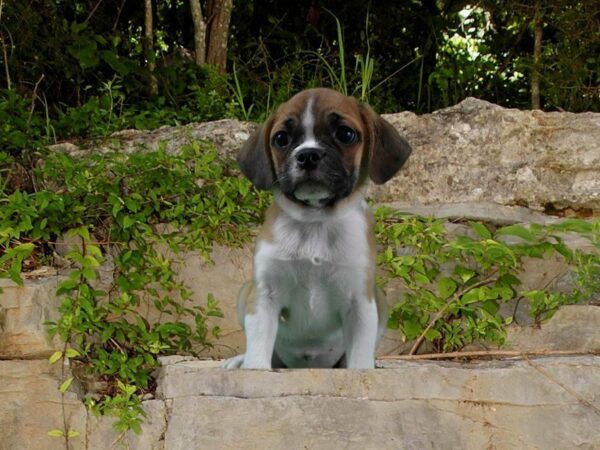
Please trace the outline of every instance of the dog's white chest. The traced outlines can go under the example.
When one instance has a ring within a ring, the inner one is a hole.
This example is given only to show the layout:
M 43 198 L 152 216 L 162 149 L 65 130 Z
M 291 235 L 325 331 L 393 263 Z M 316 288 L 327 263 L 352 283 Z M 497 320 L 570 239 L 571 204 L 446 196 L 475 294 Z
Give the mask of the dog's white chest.
M 343 217 L 336 217 L 320 222 L 299 222 L 289 216 L 281 215 L 274 221 L 272 228 L 272 240 L 258 242 L 255 258 L 256 280 L 267 280 L 273 287 L 283 288 L 282 284 L 286 284 L 288 288 L 295 288 L 294 284 L 308 289 L 312 292 L 318 292 L 322 289 L 337 287 L 343 290 L 352 290 L 356 283 L 356 273 L 363 273 L 369 262 L 368 228 L 364 211 L 358 208 L 348 211 Z

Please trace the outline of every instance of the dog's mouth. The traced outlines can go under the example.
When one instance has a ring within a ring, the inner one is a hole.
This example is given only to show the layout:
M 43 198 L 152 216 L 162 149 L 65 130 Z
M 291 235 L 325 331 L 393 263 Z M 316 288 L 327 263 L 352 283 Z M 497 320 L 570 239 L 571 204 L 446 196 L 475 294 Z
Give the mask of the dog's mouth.
M 308 180 L 298 184 L 292 194 L 294 199 L 295 200 L 304 205 L 314 207 L 321 207 L 328 206 L 335 200 L 335 194 L 324 184 L 318 181 Z

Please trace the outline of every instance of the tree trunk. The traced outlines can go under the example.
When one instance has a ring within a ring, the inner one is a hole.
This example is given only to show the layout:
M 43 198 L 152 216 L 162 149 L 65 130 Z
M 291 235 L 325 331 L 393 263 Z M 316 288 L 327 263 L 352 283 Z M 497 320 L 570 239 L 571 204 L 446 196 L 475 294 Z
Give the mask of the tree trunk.
M 220 73 L 224 74 L 226 70 L 226 63 L 229 26 L 233 4 L 233 0 L 210 0 L 208 10 L 208 46 L 206 62 L 209 64 L 215 65 Z
M 205 63 L 206 49 L 206 23 L 202 14 L 200 0 L 190 0 L 190 6 L 191 14 L 194 26 L 195 61 L 197 65 L 201 65 Z
M 532 109 L 541 109 L 540 100 L 540 65 L 542 48 L 543 20 L 543 14 L 540 1 L 538 0 L 535 5 L 534 21 L 533 25 L 534 29 L 533 67 L 531 81 L 531 105 Z
M 144 0 L 145 15 L 144 16 L 144 39 L 145 55 L 148 69 L 150 73 L 150 79 L 149 92 L 150 96 L 156 96 L 158 92 L 157 80 L 153 73 L 155 69 L 155 58 L 153 46 L 153 15 L 152 0 Z

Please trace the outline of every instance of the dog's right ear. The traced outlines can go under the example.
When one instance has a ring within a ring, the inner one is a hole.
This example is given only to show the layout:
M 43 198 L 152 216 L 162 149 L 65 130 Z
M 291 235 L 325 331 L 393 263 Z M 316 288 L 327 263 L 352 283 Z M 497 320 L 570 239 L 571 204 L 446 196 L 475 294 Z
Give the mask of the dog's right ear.
M 269 138 L 272 121 L 271 117 L 267 122 L 257 128 L 244 144 L 238 153 L 237 160 L 239 166 L 242 172 L 257 188 L 266 190 L 272 188 L 274 181 L 274 171 L 270 155 L 269 144 Z

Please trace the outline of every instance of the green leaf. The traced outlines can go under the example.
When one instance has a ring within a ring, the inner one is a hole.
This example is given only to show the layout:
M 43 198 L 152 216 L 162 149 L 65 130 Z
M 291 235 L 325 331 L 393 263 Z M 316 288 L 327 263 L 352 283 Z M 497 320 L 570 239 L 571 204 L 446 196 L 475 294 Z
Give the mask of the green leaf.
M 457 289 L 457 285 L 455 281 L 451 278 L 447 277 L 442 277 L 438 282 L 437 287 L 439 295 L 444 299 L 448 298 L 455 293 Z
M 552 230 L 568 232 L 575 232 L 583 234 L 587 234 L 593 232 L 593 227 L 592 223 L 581 219 L 565 219 L 559 223 L 550 225 L 548 228 Z
M 476 272 L 473 270 L 464 267 L 459 265 L 456 265 L 454 269 L 454 273 L 460 277 L 463 283 L 465 283 L 475 276 Z
M 423 329 L 421 325 L 417 322 L 413 320 L 408 319 L 403 321 L 402 327 L 405 335 L 408 340 L 411 340 L 420 335 Z
M 70 237 L 78 236 L 81 237 L 86 241 L 90 241 L 90 237 L 89 230 L 87 226 L 81 226 L 83 227 L 74 228 L 67 231 L 66 235 Z
M 133 224 L 134 226 L 135 221 L 132 217 L 128 216 L 124 216 L 123 221 L 123 228 L 125 229 L 130 228 Z
M 422 285 L 425 285 L 430 283 L 430 281 L 428 277 L 421 273 L 415 273 L 414 276 L 414 280 L 418 283 Z
M 69 430 L 68 432 L 68 436 L 71 437 L 76 437 L 80 435 L 80 433 L 78 431 L 74 430 Z
M 488 229 L 482 224 L 477 222 L 469 222 L 469 224 L 476 234 L 485 239 L 491 239 L 492 236 Z
M 432 328 L 425 333 L 425 337 L 428 341 L 432 341 L 441 337 L 441 333 L 437 330 L 433 328 Z
M 49 364 L 54 364 L 59 360 L 60 360 L 63 355 L 63 352 L 61 351 L 55 351 L 49 358 Z
M 129 74 L 130 70 L 129 65 L 121 60 L 119 56 L 115 53 L 107 50 L 102 52 L 102 58 L 106 63 L 110 65 L 112 69 L 120 75 L 125 76 Z
M 135 212 L 139 211 L 140 207 L 139 203 L 134 199 L 130 197 L 125 200 L 125 204 L 130 211 Z
M 500 228 L 496 233 L 496 236 L 505 236 L 507 235 L 520 237 L 520 238 L 530 242 L 536 240 L 536 235 L 522 225 L 515 224 Z
M 68 390 L 72 383 L 74 378 L 73 377 L 69 377 L 63 382 L 59 388 L 60 393 L 64 393 Z
M 80 354 L 80 353 L 76 350 L 72 348 L 68 348 L 65 353 L 66 357 L 69 358 L 73 358 L 81 355 Z
M 64 435 L 64 431 L 59 429 L 53 429 L 49 431 L 48 430 L 47 434 L 52 437 L 63 437 Z

